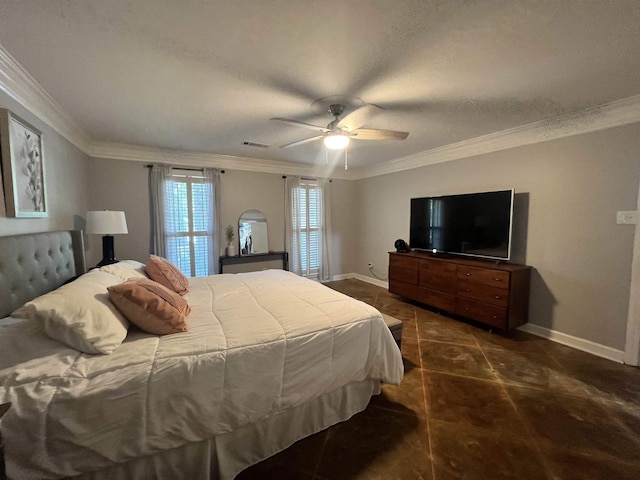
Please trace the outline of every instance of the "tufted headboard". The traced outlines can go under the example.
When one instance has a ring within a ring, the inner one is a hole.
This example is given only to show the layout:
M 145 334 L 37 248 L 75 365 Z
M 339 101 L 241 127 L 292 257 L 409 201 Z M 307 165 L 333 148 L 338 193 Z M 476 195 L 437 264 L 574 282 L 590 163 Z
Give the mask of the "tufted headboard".
M 62 285 L 70 279 L 85 272 L 86 268 L 82 232 L 78 231 L 57 231 L 0 237 L 0 319 L 5 317 L 29 300 L 55 289 Z

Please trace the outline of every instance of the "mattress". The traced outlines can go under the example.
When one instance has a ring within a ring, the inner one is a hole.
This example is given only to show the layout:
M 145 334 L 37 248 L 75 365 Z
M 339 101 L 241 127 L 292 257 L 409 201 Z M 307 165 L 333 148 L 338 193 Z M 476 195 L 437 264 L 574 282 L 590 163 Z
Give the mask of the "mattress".
M 281 269 L 261 272 L 194 278 L 186 297 L 192 310 L 188 318 L 189 332 L 158 337 L 130 329 L 126 341 L 110 355 L 84 355 L 46 337 L 40 324 L 24 321 L 0 328 L 0 403 L 13 402 L 1 425 L 6 444 L 7 474 L 16 479 L 69 477 L 223 435 L 294 409 L 348 384 L 371 380 L 398 384 L 404 372 L 400 353 L 380 313 L 371 306 Z

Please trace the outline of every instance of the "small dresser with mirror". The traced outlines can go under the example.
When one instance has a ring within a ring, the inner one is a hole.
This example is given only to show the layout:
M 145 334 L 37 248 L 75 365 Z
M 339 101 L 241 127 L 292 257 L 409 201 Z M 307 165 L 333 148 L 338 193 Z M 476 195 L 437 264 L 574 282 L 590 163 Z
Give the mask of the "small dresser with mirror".
M 231 270 L 227 268 L 226 273 L 237 273 L 274 268 L 281 268 L 288 271 L 288 253 L 284 251 L 274 251 L 269 249 L 268 234 L 268 224 L 266 216 L 259 210 L 252 209 L 244 212 L 240 215 L 238 222 L 239 256 L 221 256 L 219 263 L 219 273 L 225 273 L 225 267 L 232 266 Z

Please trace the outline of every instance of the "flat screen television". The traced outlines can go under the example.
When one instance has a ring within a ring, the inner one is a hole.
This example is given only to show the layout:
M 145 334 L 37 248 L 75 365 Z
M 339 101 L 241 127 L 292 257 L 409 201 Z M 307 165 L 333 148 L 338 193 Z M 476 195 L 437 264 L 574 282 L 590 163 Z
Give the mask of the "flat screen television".
M 420 250 L 501 260 L 509 260 L 511 256 L 511 241 L 514 189 L 497 191 L 417 198 L 411 199 L 410 225 L 410 248 Z

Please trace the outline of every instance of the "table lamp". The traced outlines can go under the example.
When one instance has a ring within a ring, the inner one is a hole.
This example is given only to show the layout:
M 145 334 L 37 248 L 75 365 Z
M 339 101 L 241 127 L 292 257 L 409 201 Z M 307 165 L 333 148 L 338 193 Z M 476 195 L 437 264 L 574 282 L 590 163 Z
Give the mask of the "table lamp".
M 103 257 L 96 267 L 112 264 L 119 261 L 115 256 L 113 235 L 118 234 L 127 234 L 128 232 L 125 215 L 124 211 L 111 211 L 106 210 L 102 211 L 88 211 L 87 215 L 86 234 L 102 234 Z

